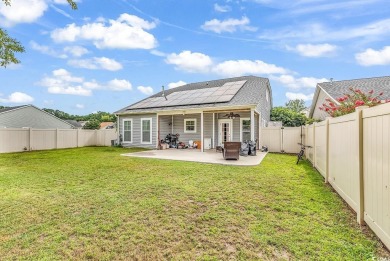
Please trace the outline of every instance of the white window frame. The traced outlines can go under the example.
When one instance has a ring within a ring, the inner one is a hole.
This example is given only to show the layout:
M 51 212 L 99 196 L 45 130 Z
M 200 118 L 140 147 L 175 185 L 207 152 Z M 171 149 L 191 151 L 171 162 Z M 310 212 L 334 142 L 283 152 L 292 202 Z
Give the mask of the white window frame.
M 153 130 L 152 125 L 152 118 L 141 118 L 141 123 L 140 121 L 141 127 L 141 144 L 152 144 L 152 139 L 153 135 L 152 134 Z M 143 139 L 143 121 L 147 121 L 146 120 L 150 121 L 150 142 L 144 142 Z
M 266 101 L 269 102 L 269 90 L 267 87 L 266 92 Z
M 245 120 L 249 120 L 250 122 L 250 118 L 240 118 L 240 140 L 241 142 L 245 141 L 243 139 L 243 121 Z M 248 132 L 251 133 L 251 131 Z M 252 122 L 251 123 L 252 125 Z
M 134 122 L 132 118 L 128 119 L 130 118 L 126 118 L 122 120 L 122 134 L 123 134 L 122 138 L 122 142 L 125 143 L 133 143 L 133 122 Z M 124 129 L 125 125 L 125 121 L 130 121 L 131 123 L 131 127 L 130 131 L 131 133 L 130 137 L 131 135 L 131 140 L 129 141 L 125 141 L 125 127 Z
M 184 133 L 197 133 L 197 119 L 193 118 L 194 119 L 184 119 Z M 192 131 L 188 131 L 186 128 L 187 125 L 185 124 L 189 121 L 194 121 L 194 130 Z

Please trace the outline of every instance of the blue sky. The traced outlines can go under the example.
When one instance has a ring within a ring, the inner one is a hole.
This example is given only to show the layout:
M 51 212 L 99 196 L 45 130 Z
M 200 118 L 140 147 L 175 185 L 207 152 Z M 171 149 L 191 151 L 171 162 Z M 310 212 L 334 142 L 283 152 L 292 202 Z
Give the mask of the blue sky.
M 347 1 L 313 0 L 282 1 L 278 0 L 212 1 L 204 0 L 147 0 L 79 0 L 77 11 L 72 11 L 65 0 L 12 0 L 11 8 L 0 4 L 0 26 L 8 31 L 11 36 L 18 39 L 26 48 L 26 53 L 17 56 L 23 63 L 0 70 L 0 105 L 10 106 L 31 103 L 39 107 L 55 108 L 74 114 L 86 114 L 96 111 L 115 111 L 161 90 L 162 85 L 170 88 L 187 83 L 245 75 L 254 75 L 269 78 L 272 86 L 274 106 L 282 105 L 290 99 L 303 98 L 309 106 L 317 82 L 327 81 L 331 78 L 342 80 L 390 75 L 390 0 L 351 0 Z

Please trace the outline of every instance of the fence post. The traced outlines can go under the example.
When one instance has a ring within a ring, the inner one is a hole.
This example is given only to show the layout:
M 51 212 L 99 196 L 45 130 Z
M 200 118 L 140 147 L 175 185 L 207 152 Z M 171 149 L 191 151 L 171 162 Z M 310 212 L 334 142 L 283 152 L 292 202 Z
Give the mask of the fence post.
M 316 128 L 316 123 L 313 123 L 313 167 L 316 168 L 316 138 L 315 140 L 316 134 L 315 130 Z
M 59 130 L 60 129 L 56 128 L 56 149 L 58 149 L 59 145 L 58 147 L 59 142 L 58 137 Z
M 80 134 L 80 130 L 78 127 L 77 132 L 77 147 L 79 147 L 79 138 Z
M 358 172 L 359 178 L 358 180 L 359 198 L 357 216 L 357 222 L 361 225 L 365 224 L 364 223 L 364 193 L 363 162 L 363 125 L 362 110 L 366 108 L 368 108 L 368 106 L 361 106 L 356 108 L 356 127 L 358 131 L 358 142 L 357 140 L 358 148 Z
M 28 150 L 31 151 L 32 151 L 32 128 L 29 128 L 29 145 Z
M 280 138 L 281 136 L 280 140 L 281 142 L 280 147 L 282 154 L 284 152 L 284 148 L 283 144 L 284 146 L 283 141 L 283 132 L 284 128 L 283 125 L 280 129 Z
M 329 148 L 330 144 L 329 140 L 330 136 L 330 131 L 329 133 L 330 128 L 329 125 L 330 117 L 326 117 L 325 123 L 326 133 L 326 166 L 325 179 L 325 183 L 328 183 L 329 179 Z

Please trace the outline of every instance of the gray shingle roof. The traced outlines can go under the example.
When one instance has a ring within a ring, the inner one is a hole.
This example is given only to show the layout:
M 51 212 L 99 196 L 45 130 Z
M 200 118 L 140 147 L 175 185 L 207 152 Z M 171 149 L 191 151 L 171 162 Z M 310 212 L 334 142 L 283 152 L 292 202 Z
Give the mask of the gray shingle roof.
M 364 92 L 368 92 L 372 90 L 374 91 L 374 95 L 377 95 L 383 91 L 383 95 L 379 98 L 384 99 L 390 99 L 390 76 L 381 77 L 358 79 L 350 80 L 338 81 L 319 83 L 318 85 L 324 89 L 330 96 L 336 99 L 342 96 L 346 93 L 350 93 L 349 88 L 359 89 Z
M 9 107 L 1 109 L 0 108 L 0 113 L 1 113 L 13 110 L 19 108 L 27 106 L 28 105 L 24 105 L 20 106 Z
M 63 120 L 70 124 L 74 126 L 76 128 L 82 128 L 83 126 L 81 123 L 75 120 Z
M 253 76 L 243 76 L 239 77 L 207 81 L 187 84 L 176 88 L 165 90 L 165 95 L 167 96 L 172 93 L 180 91 L 184 91 L 202 89 L 213 87 L 218 87 L 222 86 L 226 83 L 230 82 L 247 80 L 243 86 L 231 100 L 227 102 L 207 104 L 202 104 L 178 106 L 161 107 L 152 109 L 148 108 L 143 109 L 137 108 L 130 108 L 137 103 L 132 104 L 122 109 L 115 112 L 115 114 L 119 114 L 129 112 L 133 113 L 144 112 L 167 110 L 184 109 L 188 109 L 210 107 L 216 107 L 248 105 L 255 105 L 260 103 L 262 95 L 265 95 L 266 88 L 269 88 L 270 95 L 272 93 L 270 87 L 269 80 L 265 78 Z M 163 92 L 159 92 L 145 99 L 153 97 L 161 97 Z

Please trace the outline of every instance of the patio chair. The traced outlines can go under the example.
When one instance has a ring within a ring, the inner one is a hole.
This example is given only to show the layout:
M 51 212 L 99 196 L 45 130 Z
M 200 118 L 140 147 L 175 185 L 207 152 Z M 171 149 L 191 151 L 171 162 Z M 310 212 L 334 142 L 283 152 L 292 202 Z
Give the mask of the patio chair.
M 238 160 L 241 146 L 241 142 L 225 142 L 224 145 L 223 152 L 223 156 L 225 160 L 230 159 L 234 159 Z

